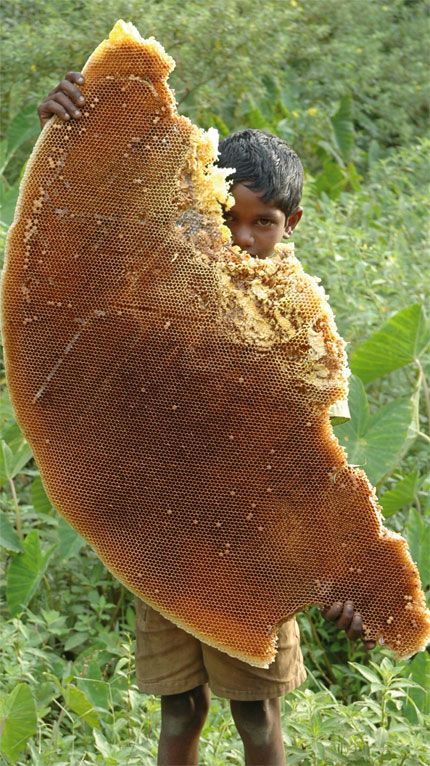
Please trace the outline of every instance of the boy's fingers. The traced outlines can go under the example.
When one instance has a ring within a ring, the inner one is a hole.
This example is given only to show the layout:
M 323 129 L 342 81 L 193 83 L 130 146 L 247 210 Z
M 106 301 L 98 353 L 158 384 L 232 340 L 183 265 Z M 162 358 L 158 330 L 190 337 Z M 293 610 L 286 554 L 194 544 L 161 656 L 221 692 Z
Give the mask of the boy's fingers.
M 338 628 L 342 629 L 342 628 L 346 629 L 349 628 L 352 619 L 354 614 L 354 609 L 352 601 L 345 601 L 342 613 L 336 624 Z
M 65 79 L 69 80 L 80 85 L 83 85 L 85 81 L 84 76 L 79 72 L 75 72 L 71 71 L 66 74 Z
M 51 101 L 59 103 L 72 118 L 78 119 L 83 115 L 79 109 L 76 105 L 68 96 L 61 92 L 57 92 Z
M 331 607 L 323 611 L 323 615 L 327 620 L 332 621 L 336 621 L 342 613 L 343 609 L 343 602 L 335 602 Z
M 347 637 L 351 640 L 357 639 L 363 636 L 363 625 L 362 618 L 359 612 L 354 612 L 353 601 L 347 601 L 344 603 L 339 601 L 334 603 L 332 606 L 322 612 L 325 619 L 336 622 L 337 627 L 345 629 Z M 366 651 L 372 650 L 376 645 L 376 641 L 363 641 Z
M 46 115 L 57 114 L 64 119 L 69 119 L 72 117 L 77 120 L 83 115 L 71 100 L 62 93 L 55 93 L 52 98 L 42 104 L 39 113 L 41 116 Z
M 43 103 L 43 104 L 39 109 L 39 116 L 42 123 L 43 124 L 55 114 L 59 116 L 63 120 L 67 121 L 70 119 L 70 115 L 69 115 L 62 105 L 53 100 L 50 100 Z
M 57 93 L 63 93 L 72 101 L 78 106 L 83 104 L 85 100 L 83 95 L 78 87 L 67 80 L 62 80 L 57 89 Z
M 346 633 L 350 640 L 355 640 L 359 638 L 362 634 L 363 629 L 363 625 L 361 616 L 358 612 L 354 612 L 349 628 Z

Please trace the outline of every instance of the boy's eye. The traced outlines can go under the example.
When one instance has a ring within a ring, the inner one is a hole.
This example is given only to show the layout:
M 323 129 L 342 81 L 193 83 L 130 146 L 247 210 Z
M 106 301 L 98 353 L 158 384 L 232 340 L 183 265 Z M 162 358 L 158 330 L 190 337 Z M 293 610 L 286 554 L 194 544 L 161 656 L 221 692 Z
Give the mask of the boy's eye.
M 259 224 L 266 227 L 268 226 L 273 223 L 272 222 L 271 219 L 265 218 L 260 218 L 259 220 Z

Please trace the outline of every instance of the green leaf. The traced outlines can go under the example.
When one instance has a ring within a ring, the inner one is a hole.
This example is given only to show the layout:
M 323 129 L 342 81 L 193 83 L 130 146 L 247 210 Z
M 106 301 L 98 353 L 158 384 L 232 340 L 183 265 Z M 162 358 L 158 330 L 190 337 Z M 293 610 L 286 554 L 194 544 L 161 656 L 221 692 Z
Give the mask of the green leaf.
M 68 651 L 82 644 L 88 639 L 89 635 L 88 633 L 75 633 L 64 643 L 64 651 Z
M 79 552 L 80 549 L 85 543 L 84 539 L 73 529 L 63 517 L 60 517 L 58 524 L 58 545 L 57 552 L 60 557 L 64 559 L 69 558 Z
M 34 477 L 31 487 L 31 491 L 32 503 L 34 508 L 37 513 L 45 514 L 49 514 L 51 510 L 52 506 L 51 502 L 47 496 L 40 476 Z
M 315 176 L 314 182 L 317 193 L 321 196 L 324 192 L 331 199 L 337 199 L 339 196 L 345 185 L 345 175 L 343 170 L 337 162 L 327 155 L 324 159 L 323 164 L 323 170 Z
M 1 205 L 0 210 L 0 221 L 7 227 L 9 227 L 13 221 L 20 185 L 18 181 L 12 186 L 7 186 L 2 182 L 0 186 L 0 201 Z
M 86 678 L 78 680 L 80 687 L 86 694 L 96 708 L 108 711 L 110 706 L 111 698 L 110 688 L 108 683 L 102 680 L 95 680 Z
M 3 154 L 3 161 L 0 167 L 0 174 L 3 173 L 7 165 L 12 158 L 17 149 L 28 140 L 36 138 L 40 132 L 40 129 L 35 111 L 34 105 L 31 104 L 19 112 L 11 121 L 8 126 L 5 139 L 5 144 Z
M 366 666 L 359 663 L 353 662 L 349 662 L 348 664 L 356 669 L 365 679 L 371 683 L 376 684 L 381 684 L 381 679 L 376 673 Z
M 110 745 L 102 733 L 96 730 L 93 732 L 94 736 L 95 744 L 97 749 L 105 759 L 108 759 L 111 754 L 111 749 L 112 749 Z
M 347 95 L 342 98 L 340 102 L 339 107 L 335 114 L 331 119 L 331 122 L 338 147 L 345 163 L 348 163 L 355 142 L 354 129 L 352 115 L 352 98 Z
M 10 428 L 13 427 L 19 431 L 18 427 L 15 422 L 15 414 L 10 399 L 7 387 L 3 386 L 0 396 L 0 421 L 1 425 L 0 438 L 4 438 L 10 446 L 12 446 L 10 438 L 6 435 Z
M 1 512 L 0 515 L 0 545 L 6 549 L 11 551 L 18 552 L 22 551 L 22 546 L 19 538 L 15 530 L 9 521 L 5 513 Z
M 7 483 L 9 480 L 14 478 L 23 468 L 32 457 L 32 451 L 28 444 L 22 435 L 19 442 L 14 451 L 2 438 L 0 446 L 0 487 Z
M 366 383 L 411 363 L 423 353 L 430 341 L 430 328 L 426 322 L 422 308 L 419 304 L 413 304 L 403 309 L 392 317 L 377 331 L 356 349 L 351 358 L 350 365 L 352 372 L 360 377 L 362 381 Z
M 28 604 L 35 593 L 44 574 L 55 547 L 54 545 L 44 554 L 41 549 L 37 530 L 33 530 L 28 534 L 23 543 L 23 552 L 16 555 L 10 564 L 7 575 L 6 588 L 6 595 L 10 611 L 13 617 Z
M 73 685 L 70 685 L 65 688 L 63 692 L 66 705 L 69 708 L 93 728 L 100 728 L 100 722 L 92 704 L 82 690 Z
M 0 744 L 1 751 L 12 761 L 15 762 L 19 755 L 25 747 L 29 738 L 37 732 L 37 720 L 36 707 L 29 686 L 26 684 L 22 683 L 17 685 L 9 695 L 4 695 L 0 700 L 0 729 L 1 733 Z
M 397 482 L 393 488 L 385 492 L 379 499 L 382 506 L 384 516 L 388 518 L 405 506 L 410 505 L 414 500 L 417 489 L 417 472 L 413 472 Z
M 246 125 L 250 128 L 255 129 L 263 129 L 267 128 L 267 121 L 261 112 L 256 105 L 252 103 L 249 109 L 244 116 L 244 121 Z
M 425 715 L 430 715 L 430 655 L 426 652 L 419 652 L 409 663 L 407 667 L 413 681 L 419 685 L 422 689 L 412 688 L 408 693 L 417 706 L 420 712 Z M 409 719 L 416 720 L 416 714 L 412 706 L 406 712 Z
M 353 465 L 358 465 L 364 469 L 371 483 L 375 485 L 396 467 L 406 448 L 409 429 L 414 414 L 413 401 L 408 398 L 399 398 L 383 406 L 370 415 L 366 393 L 363 385 L 359 378 L 351 377 L 350 383 L 349 406 L 351 417 L 351 421 L 335 427 L 335 433 L 348 455 L 348 462 Z
M 430 546 L 430 526 L 415 507 L 410 509 L 405 528 L 406 535 L 408 542 L 412 559 L 416 562 L 419 572 L 423 589 L 425 590 L 430 584 L 430 558 L 429 554 Z

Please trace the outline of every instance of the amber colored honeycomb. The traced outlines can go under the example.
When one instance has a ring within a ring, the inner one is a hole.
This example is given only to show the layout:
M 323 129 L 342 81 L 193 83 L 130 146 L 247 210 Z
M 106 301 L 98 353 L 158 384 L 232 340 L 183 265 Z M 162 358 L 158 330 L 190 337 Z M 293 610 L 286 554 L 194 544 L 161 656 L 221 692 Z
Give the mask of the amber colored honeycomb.
M 266 667 L 275 657 L 278 624 L 311 604 L 323 607 L 351 598 L 363 617 L 367 638 L 384 642 L 402 657 L 424 648 L 430 636 L 430 621 L 416 568 L 402 537 L 384 528 L 376 496 L 363 471 L 349 466 L 330 425 L 329 408 L 346 394 L 348 372 L 344 347 L 325 296 L 316 279 L 305 274 L 289 246 L 265 260 L 253 258 L 229 244 L 229 233 L 222 223 L 222 205 L 230 205 L 224 173 L 211 166 L 216 154 L 212 132 L 204 133 L 178 113 L 166 79 L 174 64 L 155 40 L 142 40 L 133 26 L 118 22 L 108 39 L 93 54 L 84 68 L 86 105 L 83 120 L 64 123 L 54 116 L 42 131 L 26 170 L 9 239 L 3 284 L 3 330 L 8 381 L 18 421 L 33 450 L 48 494 L 58 511 L 86 538 L 109 569 L 130 589 L 172 621 L 210 645 L 257 666 Z

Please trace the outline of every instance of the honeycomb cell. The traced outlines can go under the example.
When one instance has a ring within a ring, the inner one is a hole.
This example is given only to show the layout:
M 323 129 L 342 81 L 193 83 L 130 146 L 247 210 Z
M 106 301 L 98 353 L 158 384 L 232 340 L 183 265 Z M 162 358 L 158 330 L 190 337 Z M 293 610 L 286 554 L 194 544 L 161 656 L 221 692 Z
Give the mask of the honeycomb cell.
M 119 22 L 84 67 L 87 109 L 79 123 L 64 124 L 54 116 L 42 131 L 27 166 L 8 243 L 2 287 L 4 343 L 8 382 L 18 421 L 33 450 L 48 494 L 56 508 L 89 542 L 109 569 L 131 590 L 173 622 L 209 644 L 256 666 L 267 667 L 275 656 L 278 624 L 313 603 L 321 607 L 352 598 L 366 625 L 366 639 L 382 642 L 404 657 L 424 648 L 430 636 L 430 621 L 420 583 L 404 539 L 384 528 L 376 496 L 363 471 L 350 466 L 330 427 L 329 407 L 346 396 L 348 371 L 344 346 L 320 282 L 304 272 L 291 246 L 280 246 L 268 260 L 255 259 L 231 245 L 221 209 L 231 205 L 224 172 L 213 165 L 217 153 L 213 131 L 204 132 L 178 113 L 166 79 L 175 63 L 155 40 L 143 40 L 132 26 Z

